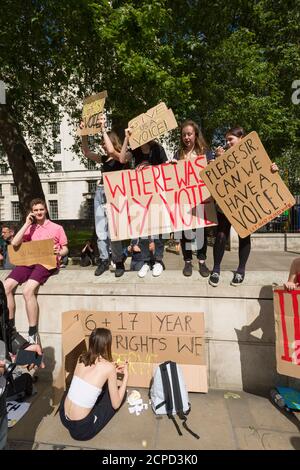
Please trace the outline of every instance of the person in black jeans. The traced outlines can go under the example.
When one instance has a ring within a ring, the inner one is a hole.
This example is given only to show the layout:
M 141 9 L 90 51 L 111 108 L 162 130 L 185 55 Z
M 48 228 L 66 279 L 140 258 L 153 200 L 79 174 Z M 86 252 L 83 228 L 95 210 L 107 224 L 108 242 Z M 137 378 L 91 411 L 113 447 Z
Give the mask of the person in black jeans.
M 214 265 L 212 272 L 209 279 L 209 284 L 214 287 L 218 287 L 220 276 L 220 270 L 221 264 L 225 251 L 226 243 L 230 235 L 231 223 L 218 206 L 217 209 L 217 213 L 218 223 L 215 241 L 213 249 Z M 251 240 L 250 235 L 243 238 L 239 237 L 239 249 L 238 253 L 239 257 L 239 264 L 230 284 L 233 286 L 237 286 L 243 283 L 245 276 L 245 270 L 251 249 Z M 237 144 L 246 134 L 242 127 L 236 127 L 228 130 L 225 136 L 226 140 L 226 147 L 230 148 Z M 219 156 L 225 152 L 225 148 L 219 147 L 216 150 L 216 155 Z M 272 163 L 271 170 L 273 172 L 279 171 L 276 163 Z
M 197 124 L 191 120 L 187 120 L 181 125 L 180 134 L 180 148 L 175 153 L 173 157 L 173 161 L 184 160 L 188 160 L 196 157 L 199 155 L 205 154 L 208 162 L 213 158 L 213 154 L 210 150 Z M 185 264 L 183 270 L 183 275 L 188 277 L 192 275 L 192 250 L 190 245 L 193 240 L 196 240 L 197 251 L 196 255 L 199 263 L 199 271 L 201 276 L 208 277 L 210 272 L 206 265 L 207 249 L 207 228 L 193 229 L 195 230 L 182 231 L 181 238 L 177 232 L 174 237 L 176 238 L 180 238 L 182 253 Z

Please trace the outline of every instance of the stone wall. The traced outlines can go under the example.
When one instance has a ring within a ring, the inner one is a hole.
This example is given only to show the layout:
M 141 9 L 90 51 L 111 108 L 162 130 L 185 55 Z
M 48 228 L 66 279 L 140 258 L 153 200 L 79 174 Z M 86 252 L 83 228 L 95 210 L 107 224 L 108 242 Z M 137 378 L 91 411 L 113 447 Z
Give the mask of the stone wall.
M 99 278 L 94 277 L 92 270 L 75 268 L 62 271 L 59 275 L 51 277 L 46 285 L 41 287 L 39 292 L 40 318 L 39 328 L 45 355 L 47 368 L 39 374 L 46 374 L 49 379 L 57 376 L 61 363 L 61 312 L 74 309 L 85 309 L 109 311 L 193 312 L 201 311 L 205 312 L 205 333 L 209 386 L 216 389 L 242 390 L 258 393 L 264 393 L 276 384 L 288 384 L 288 379 L 276 374 L 275 351 L 275 334 L 271 282 L 281 283 L 288 273 L 261 272 L 248 272 L 245 284 L 239 287 L 233 287 L 229 285 L 232 276 L 230 272 L 223 273 L 221 282 L 218 288 L 213 288 L 195 272 L 191 278 L 184 278 L 180 271 L 165 271 L 160 278 L 138 279 L 135 272 L 126 272 L 122 278 L 115 279 L 113 273 L 107 272 Z M 18 288 L 16 296 L 17 309 L 16 324 L 20 332 L 27 332 L 27 320 L 22 295 L 22 289 Z M 6 272 L 1 272 L 1 279 L 5 278 Z

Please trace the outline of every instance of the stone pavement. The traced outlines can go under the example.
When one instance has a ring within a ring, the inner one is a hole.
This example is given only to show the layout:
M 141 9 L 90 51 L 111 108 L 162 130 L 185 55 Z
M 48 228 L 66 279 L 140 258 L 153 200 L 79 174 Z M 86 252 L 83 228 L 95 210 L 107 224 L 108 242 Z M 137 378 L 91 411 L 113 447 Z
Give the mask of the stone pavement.
M 200 435 L 200 440 L 196 439 L 182 428 L 183 436 L 179 436 L 173 424 L 166 416 L 157 419 L 149 407 L 138 416 L 129 412 L 129 406 L 126 402 L 108 425 L 92 440 L 85 442 L 79 442 L 72 439 L 65 428 L 61 425 L 58 414 L 54 415 L 55 410 L 51 405 L 51 387 L 47 384 L 40 382 L 38 386 L 38 394 L 31 398 L 32 404 L 28 412 L 14 427 L 9 430 L 9 449 L 58 450 L 82 449 L 117 450 L 250 450 L 300 450 L 300 414 L 282 412 L 271 403 L 268 398 L 243 392 L 237 392 L 209 390 L 208 394 L 193 393 L 189 394 L 192 407 L 188 420 L 188 424 L 192 430 Z M 144 403 L 148 403 L 147 389 L 140 389 Z
M 53 405 L 52 396 L 53 390 L 51 384 L 41 375 L 36 385 L 38 393 L 31 398 L 32 404 L 28 412 L 9 432 L 9 449 L 59 450 L 75 449 L 128 450 L 191 450 L 216 449 L 267 450 L 300 450 L 300 414 L 283 412 L 276 408 L 269 400 L 268 396 L 228 390 L 209 390 L 208 394 L 189 393 L 192 409 L 188 421 L 190 428 L 201 436 L 197 441 L 183 429 L 183 437 L 178 436 L 174 424 L 165 417 L 156 419 L 150 407 L 138 416 L 129 413 L 127 402 L 109 424 L 92 440 L 85 442 L 74 441 L 62 425 Z M 249 278 L 257 273 L 259 278 L 263 276 L 263 271 L 273 271 L 282 282 L 286 279 L 291 261 L 300 253 L 252 252 L 248 264 Z M 168 270 L 174 270 L 174 276 L 179 279 L 183 265 L 182 257 L 172 253 L 167 253 L 165 259 Z M 232 276 L 229 272 L 236 268 L 237 252 L 226 252 L 223 263 L 224 277 Z M 144 403 L 148 403 L 147 389 L 140 389 Z M 209 247 L 207 266 L 212 267 L 212 252 Z M 69 265 L 67 269 L 91 270 L 95 267 L 83 268 Z M 196 270 L 196 260 L 194 264 Z

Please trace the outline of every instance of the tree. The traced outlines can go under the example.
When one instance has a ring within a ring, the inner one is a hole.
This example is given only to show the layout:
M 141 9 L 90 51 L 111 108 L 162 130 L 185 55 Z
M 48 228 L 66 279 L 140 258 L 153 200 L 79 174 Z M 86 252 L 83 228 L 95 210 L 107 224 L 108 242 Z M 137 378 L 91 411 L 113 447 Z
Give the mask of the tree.
M 62 108 L 67 111 L 74 122 L 80 118 L 80 104 L 84 96 L 108 89 L 108 108 L 112 114 L 114 126 L 120 130 L 126 126 L 129 119 L 162 101 L 172 108 L 179 122 L 187 118 L 193 118 L 202 125 L 205 134 L 210 140 L 220 131 L 239 122 L 248 130 L 256 130 L 261 137 L 272 159 L 276 159 L 285 170 L 289 182 L 295 187 L 300 175 L 299 150 L 299 108 L 291 100 L 291 83 L 300 78 L 299 11 L 296 0 L 219 1 L 197 0 L 68 0 L 61 2 L 54 0 L 2 0 L 0 23 L 0 78 L 8 85 L 7 106 L 0 105 L 0 141 L 8 156 L 17 187 L 23 215 L 31 198 L 42 191 L 30 152 L 26 146 L 24 136 L 34 144 L 42 144 L 51 156 L 52 124 L 59 119 Z M 32 177 L 33 187 L 28 189 Z
M 52 125 L 60 118 L 61 106 L 69 105 L 75 108 L 78 102 L 70 92 L 71 87 L 76 87 L 76 95 L 82 98 L 84 89 L 89 89 L 84 84 L 89 83 L 91 74 L 97 73 L 102 66 L 101 57 L 93 49 L 94 16 L 90 2 L 83 0 L 70 0 L 63 3 L 52 0 L 29 0 L 25 2 L 21 1 L 2 0 L 1 5 L 0 30 L 0 78 L 7 86 L 7 103 L 0 105 L 0 141 L 9 161 L 18 193 L 22 215 L 24 216 L 33 197 L 43 196 L 43 192 L 31 153 L 25 140 L 30 141 L 33 146 L 42 144 L 47 154 L 53 154 L 52 143 Z M 105 0 L 96 3 L 103 6 L 103 14 L 109 3 Z M 91 52 L 97 66 L 93 65 Z

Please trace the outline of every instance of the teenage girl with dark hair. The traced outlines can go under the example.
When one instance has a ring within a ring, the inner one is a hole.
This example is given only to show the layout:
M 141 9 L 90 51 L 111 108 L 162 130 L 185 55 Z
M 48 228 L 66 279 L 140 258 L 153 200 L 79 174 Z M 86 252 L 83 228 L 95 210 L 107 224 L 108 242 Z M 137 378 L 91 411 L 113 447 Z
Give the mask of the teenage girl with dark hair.
M 187 120 L 181 125 L 180 134 L 180 148 L 175 153 L 173 159 L 176 160 L 188 160 L 196 157 L 200 155 L 205 154 L 208 162 L 212 159 L 212 154 L 197 124 L 191 120 Z M 206 265 L 207 243 L 207 229 L 201 229 L 192 230 L 196 233 L 196 243 L 198 240 L 202 247 L 197 249 L 197 257 L 199 264 L 199 272 L 204 277 L 209 277 L 210 272 Z M 191 230 L 187 231 L 182 231 L 182 235 L 180 240 L 183 256 L 185 263 L 183 273 L 186 276 L 192 276 L 192 251 L 189 245 L 194 237 Z M 177 238 L 178 234 L 173 236 Z
M 231 224 L 225 215 L 217 205 L 217 211 L 218 223 L 216 237 L 213 250 L 214 266 L 209 279 L 209 284 L 215 288 L 219 283 L 221 263 L 224 255 L 227 240 L 229 239 Z M 237 286 L 244 282 L 246 264 L 250 255 L 251 245 L 251 239 L 249 234 L 248 236 L 244 238 L 238 237 L 239 241 L 239 264 L 231 282 L 231 286 Z M 228 130 L 225 136 L 226 140 L 226 147 L 230 148 L 237 144 L 246 134 L 242 127 L 235 127 Z M 226 150 L 222 147 L 218 147 L 216 150 L 216 157 L 222 155 Z M 276 163 L 272 163 L 271 170 L 273 172 L 279 171 Z
M 111 352 L 112 336 L 110 330 L 103 328 L 95 328 L 91 334 L 89 340 L 89 350 L 80 356 L 68 393 L 63 398 L 60 407 L 60 416 L 62 423 L 69 431 L 73 439 L 80 440 L 89 440 L 102 430 L 115 414 L 125 400 L 126 388 L 128 377 L 128 364 L 116 366 L 113 362 Z M 117 379 L 117 373 L 123 374 L 122 385 L 118 388 Z

